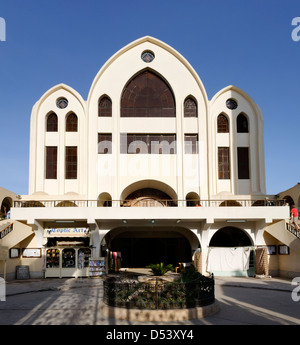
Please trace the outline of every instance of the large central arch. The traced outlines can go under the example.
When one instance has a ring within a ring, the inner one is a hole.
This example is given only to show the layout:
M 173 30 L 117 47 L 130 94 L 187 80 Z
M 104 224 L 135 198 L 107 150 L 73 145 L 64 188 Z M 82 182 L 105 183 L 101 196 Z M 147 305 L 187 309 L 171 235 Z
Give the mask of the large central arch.
M 179 262 L 191 262 L 193 251 L 200 247 L 199 241 L 196 235 L 188 229 L 180 227 L 160 227 L 144 226 L 136 227 L 120 227 L 113 229 L 106 234 L 105 241 L 110 251 L 117 252 L 121 252 L 122 262 L 122 267 L 135 268 L 143 268 L 150 264 L 160 263 L 171 264 L 177 266 Z
M 124 88 L 121 99 L 121 117 L 176 117 L 175 99 L 172 91 L 169 85 L 160 77 L 155 73 L 147 69 L 131 79 Z
M 122 192 L 120 196 L 120 200 L 125 200 L 129 197 L 127 196 L 133 195 L 133 193 L 137 192 L 138 198 L 139 197 L 148 197 L 152 196 L 148 193 L 151 189 L 161 192 L 161 194 L 165 194 L 164 198 L 169 199 L 176 203 L 177 201 L 177 193 L 172 187 L 165 183 L 157 180 L 147 179 L 144 180 L 141 180 L 133 183 L 127 186 Z M 144 194 L 140 194 L 143 192 L 138 192 L 139 191 L 144 191 Z

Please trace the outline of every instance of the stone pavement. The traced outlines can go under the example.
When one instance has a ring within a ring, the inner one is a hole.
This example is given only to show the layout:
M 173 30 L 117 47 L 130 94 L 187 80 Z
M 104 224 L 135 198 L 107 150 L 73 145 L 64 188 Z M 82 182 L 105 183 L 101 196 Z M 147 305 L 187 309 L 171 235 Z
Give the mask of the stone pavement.
M 300 301 L 296 302 L 292 300 L 292 291 L 297 287 L 291 284 L 291 279 L 269 278 L 262 279 L 245 277 L 215 277 L 215 295 L 221 309 L 217 314 L 200 319 L 187 320 L 169 323 L 165 322 L 134 322 L 106 316 L 98 307 L 102 304 L 103 284 L 102 278 L 54 278 L 6 281 L 6 302 L 0 302 L 0 325 L 7 325 L 119 325 L 185 325 L 261 325 L 290 325 L 295 324 L 300 325 Z
M 10 296 L 15 295 L 33 292 L 44 291 L 67 290 L 84 287 L 101 286 L 103 281 L 102 278 L 48 278 L 46 279 L 13 280 L 6 282 L 6 296 Z M 291 279 L 275 278 L 264 278 L 242 277 L 215 277 L 215 285 L 246 288 L 265 289 L 281 291 L 288 291 L 292 292 L 295 287 L 296 286 L 291 284 Z

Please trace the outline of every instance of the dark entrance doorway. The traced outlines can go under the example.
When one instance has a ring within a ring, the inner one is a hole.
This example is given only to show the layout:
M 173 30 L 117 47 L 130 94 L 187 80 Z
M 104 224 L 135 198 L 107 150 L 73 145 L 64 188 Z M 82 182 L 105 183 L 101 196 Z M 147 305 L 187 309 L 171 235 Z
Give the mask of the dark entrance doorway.
M 189 262 L 192 260 L 191 253 L 191 247 L 189 242 L 185 237 L 167 238 L 142 238 L 122 237 L 118 237 L 112 240 L 110 250 L 113 251 L 121 252 L 122 258 L 122 267 L 137 268 L 143 268 L 148 265 L 163 262 L 166 264 L 172 264 L 176 267 L 179 262 Z
M 210 242 L 209 246 L 214 247 L 232 247 L 251 246 L 252 244 L 250 239 L 247 234 L 243 231 L 237 228 L 233 227 L 224 227 L 217 231 L 213 236 Z

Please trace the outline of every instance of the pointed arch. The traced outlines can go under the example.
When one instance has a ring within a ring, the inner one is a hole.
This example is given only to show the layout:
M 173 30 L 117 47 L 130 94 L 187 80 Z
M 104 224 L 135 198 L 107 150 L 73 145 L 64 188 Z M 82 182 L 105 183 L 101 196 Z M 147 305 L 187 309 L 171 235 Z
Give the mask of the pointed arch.
M 236 124 L 237 128 L 237 133 L 249 133 L 249 128 L 248 119 L 245 114 L 241 113 L 237 116 Z
M 108 96 L 104 95 L 100 97 L 98 103 L 98 116 L 101 117 L 112 117 L 112 103 L 111 99 Z
M 46 131 L 49 132 L 57 132 L 58 130 L 58 119 L 57 115 L 53 112 L 51 112 L 47 115 L 46 120 Z
M 223 113 L 221 113 L 217 118 L 217 133 L 229 133 L 229 121 L 227 116 Z
M 66 132 L 77 132 L 78 130 L 78 118 L 76 114 L 72 112 L 73 113 L 69 113 L 66 117 Z
M 198 106 L 196 101 L 194 97 L 190 96 L 189 96 L 185 99 L 184 104 L 184 117 L 198 117 Z
M 175 117 L 176 115 L 175 99 L 172 91 L 169 85 L 159 76 L 154 72 L 147 69 L 134 76 L 126 85 L 121 96 L 121 117 Z

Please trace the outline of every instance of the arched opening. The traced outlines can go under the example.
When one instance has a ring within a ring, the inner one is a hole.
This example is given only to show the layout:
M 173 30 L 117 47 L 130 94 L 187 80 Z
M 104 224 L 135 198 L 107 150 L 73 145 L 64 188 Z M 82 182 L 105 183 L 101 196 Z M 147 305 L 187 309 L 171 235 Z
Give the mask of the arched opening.
M 126 187 L 121 194 L 121 206 L 142 206 L 143 199 L 147 205 L 144 206 L 177 206 L 177 195 L 173 188 L 166 184 L 160 181 L 154 180 L 142 180 L 134 183 Z
M 198 114 L 197 103 L 193 97 L 187 97 L 184 102 L 184 117 L 198 117 Z
M 64 201 L 62 201 L 57 204 L 56 207 L 77 207 L 76 203 L 72 201 L 66 200 Z
M 176 117 L 175 105 L 175 101 L 172 90 L 166 82 L 160 77 L 154 73 L 148 70 L 146 70 L 131 79 L 124 88 L 121 99 L 121 117 Z
M 192 262 L 192 251 L 200 247 L 199 241 L 195 235 L 187 229 L 174 227 L 127 227 L 125 228 L 117 228 L 110 231 L 105 237 L 105 242 L 110 252 L 121 252 L 121 266 L 124 268 L 144 268 L 148 265 L 162 262 L 166 264 L 173 264 L 175 268 L 180 262 Z M 184 236 L 187 232 L 189 236 Z
M 290 207 L 294 205 L 295 205 L 295 203 L 292 197 L 288 195 L 289 196 L 286 196 L 283 198 Z
M 240 203 L 235 200 L 226 200 L 224 201 L 218 206 L 223 207 L 227 207 L 242 206 Z
M 222 276 L 253 276 L 255 273 L 255 254 L 252 240 L 245 231 L 235 227 L 223 227 L 216 232 L 212 237 L 209 244 L 209 250 L 207 260 L 207 272 Z
M 240 229 L 235 227 L 226 227 L 219 229 L 213 236 L 210 241 L 209 246 L 212 247 L 235 247 L 252 246 L 252 242 L 247 233 Z
M 45 205 L 39 201 L 33 200 L 29 200 L 31 201 L 26 201 L 22 202 L 22 207 L 45 207 Z
M 98 116 L 101 117 L 112 117 L 112 102 L 110 98 L 106 96 L 104 96 L 100 98 L 98 104 Z
M 46 131 L 49 132 L 57 132 L 58 130 L 58 118 L 56 114 L 52 112 L 47 116 L 46 123 Z
M 66 118 L 66 132 L 77 132 L 78 130 L 78 118 L 76 114 L 72 113 L 70 113 Z
M 227 116 L 223 115 L 225 114 L 220 114 L 217 119 L 217 133 L 229 133 L 229 122 Z
M 97 207 L 111 207 L 112 205 L 112 198 L 110 194 L 105 192 L 99 195 L 97 201 Z
M 201 206 L 200 202 L 200 198 L 198 194 L 194 192 L 191 192 L 186 195 L 186 206 L 189 207 L 196 207 Z
M 138 190 L 137 190 L 128 195 L 124 201 L 126 205 L 126 206 L 139 207 L 158 207 L 171 206 L 175 206 L 175 204 L 172 199 L 168 194 L 157 189 L 151 188 L 143 188 Z
M 237 133 L 248 133 L 249 131 L 248 125 L 248 121 L 247 117 L 243 114 L 239 114 L 237 118 Z
M 7 217 L 7 215 L 10 210 L 12 206 L 12 199 L 9 197 L 5 197 L 2 202 L 1 204 L 0 213 L 0 219 L 3 218 Z

